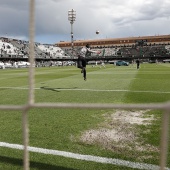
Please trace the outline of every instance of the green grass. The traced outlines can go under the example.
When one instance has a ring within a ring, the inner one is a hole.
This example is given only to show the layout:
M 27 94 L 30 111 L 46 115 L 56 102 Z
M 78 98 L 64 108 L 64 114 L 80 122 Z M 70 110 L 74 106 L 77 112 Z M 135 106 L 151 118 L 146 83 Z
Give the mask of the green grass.
M 152 103 L 165 102 L 170 100 L 170 64 L 142 64 L 139 70 L 134 67 L 116 67 L 108 64 L 106 69 L 87 67 L 87 81 L 84 81 L 79 69 L 73 66 L 68 67 L 35 68 L 35 103 L 55 103 L 57 102 L 82 103 Z M 34 109 L 29 110 L 29 122 L 30 134 L 29 145 L 36 147 L 72 152 L 75 153 L 92 155 L 111 158 L 121 159 L 129 161 L 146 163 L 159 165 L 159 151 L 138 151 L 127 148 L 123 148 L 115 147 L 115 151 L 103 147 L 97 143 L 90 144 L 84 143 L 80 140 L 81 134 L 87 130 L 101 128 L 102 126 L 106 127 L 103 122 L 107 123 L 104 115 L 111 115 L 116 110 L 106 109 Z M 28 95 L 28 69 L 17 69 L 15 70 L 10 69 L 6 70 L 0 70 L 0 92 L 1 94 L 0 105 L 22 105 L 27 103 Z M 30 169 L 36 170 L 39 169 L 49 169 L 74 170 L 78 169 L 87 170 L 114 169 L 118 170 L 125 169 L 130 170 L 131 168 L 85 161 L 57 156 L 34 153 L 30 153 Z M 154 119 L 150 125 L 134 125 L 133 129 L 138 137 L 138 140 L 128 145 L 133 149 L 137 144 L 136 142 L 145 146 L 149 145 L 158 148 L 160 144 L 160 135 L 162 111 L 158 110 L 150 110 L 143 115 L 146 117 L 153 115 Z M 0 141 L 9 143 L 22 144 L 22 113 L 19 111 L 4 111 L 0 110 Z M 0 147 L 0 169 L 8 170 L 13 169 L 22 169 L 22 151 Z M 170 158 L 168 155 L 168 167 L 170 167 Z M 11 87 L 16 87 L 19 89 L 9 88 Z M 170 156 L 170 149 L 168 153 Z

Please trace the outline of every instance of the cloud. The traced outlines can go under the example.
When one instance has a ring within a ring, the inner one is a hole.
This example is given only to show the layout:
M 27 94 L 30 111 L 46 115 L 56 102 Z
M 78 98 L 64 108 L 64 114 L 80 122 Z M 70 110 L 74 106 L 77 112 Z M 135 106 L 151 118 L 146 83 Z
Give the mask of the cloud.
M 127 37 L 132 36 L 136 36 L 162 34 L 169 34 L 169 24 L 167 24 L 170 20 L 169 18 L 170 14 L 170 0 L 121 0 L 117 1 L 109 0 L 62 0 L 35 0 L 35 20 L 36 24 L 35 31 L 36 35 L 35 39 L 37 42 L 48 43 L 53 43 L 58 42 L 61 40 L 70 41 L 71 24 L 68 20 L 68 10 L 72 9 L 76 10 L 76 20 L 73 25 L 74 39 L 85 39 L 108 38 Z M 29 35 L 28 29 L 29 23 L 29 0 L 0 0 L 0 17 L 1 23 L 0 32 L 0 36 L 18 37 L 22 37 L 27 40 Z M 97 35 L 95 34 L 96 30 L 100 30 L 100 34 Z

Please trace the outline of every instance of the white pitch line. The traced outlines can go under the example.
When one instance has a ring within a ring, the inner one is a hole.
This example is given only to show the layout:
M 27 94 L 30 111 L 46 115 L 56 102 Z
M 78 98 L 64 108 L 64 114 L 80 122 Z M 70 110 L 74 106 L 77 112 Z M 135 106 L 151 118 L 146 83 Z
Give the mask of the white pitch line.
M 47 154 L 61 156 L 69 158 L 79 159 L 80 160 L 96 162 L 101 163 L 117 165 L 119 166 L 123 166 L 127 167 L 140 169 L 145 170 L 159 170 L 160 168 L 159 166 L 155 165 L 142 163 L 126 161 L 125 160 L 115 159 L 103 157 L 89 155 L 85 155 L 79 154 L 63 151 L 48 149 L 39 148 L 35 147 L 30 147 L 29 145 L 28 150 L 28 151 L 33 152 L 45 154 Z M 0 142 L 0 147 L 4 147 L 9 148 L 23 150 L 25 146 L 17 144 L 12 144 L 4 142 Z M 170 170 L 170 168 L 165 168 L 165 170 Z
M 165 92 L 167 91 L 143 91 L 137 90 L 133 91 L 129 90 L 123 90 L 119 89 L 115 90 L 110 90 L 100 89 L 102 90 L 98 89 L 82 89 L 68 88 L 69 89 L 65 88 L 59 88 L 45 87 L 46 88 L 42 87 L 43 88 L 39 87 L 41 88 L 33 88 L 36 90 L 54 90 L 58 91 L 56 90 L 61 91 L 87 91 L 102 92 L 125 92 L 140 93 L 149 93 L 164 94 L 170 94 L 170 92 L 169 91 Z M 10 89 L 23 90 L 27 90 L 30 88 L 26 87 L 0 87 L 0 89 Z

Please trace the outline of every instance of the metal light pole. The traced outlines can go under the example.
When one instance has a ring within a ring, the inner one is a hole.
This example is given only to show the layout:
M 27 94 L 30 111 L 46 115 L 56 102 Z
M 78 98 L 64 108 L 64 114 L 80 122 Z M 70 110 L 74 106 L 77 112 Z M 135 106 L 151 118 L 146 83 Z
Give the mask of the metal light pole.
M 68 11 L 68 20 L 70 21 L 71 27 L 71 40 L 72 54 L 72 58 L 73 56 L 74 46 L 73 33 L 73 24 L 76 19 L 76 11 L 73 9 L 72 9 Z

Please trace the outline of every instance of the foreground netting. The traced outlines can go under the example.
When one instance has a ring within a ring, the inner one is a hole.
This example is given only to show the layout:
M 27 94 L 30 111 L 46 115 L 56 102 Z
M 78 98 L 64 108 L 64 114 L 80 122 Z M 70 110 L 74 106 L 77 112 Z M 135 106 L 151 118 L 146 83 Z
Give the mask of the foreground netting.
M 23 135 L 24 153 L 24 159 L 23 157 L 24 163 L 24 170 L 29 170 L 29 150 L 28 152 L 29 137 L 28 132 L 29 134 L 28 123 L 29 125 L 28 118 L 28 111 L 33 108 L 66 108 L 64 109 L 72 108 L 87 109 L 85 108 L 92 109 L 110 109 L 108 108 L 117 109 L 158 109 L 163 111 L 162 128 L 161 139 L 160 143 L 161 147 L 160 158 L 160 170 L 164 170 L 166 166 L 168 149 L 168 127 L 169 123 L 170 107 L 170 102 L 166 103 L 148 104 L 95 104 L 84 104 L 74 103 L 76 104 L 70 103 L 35 103 L 34 100 L 34 68 L 33 66 L 35 58 L 34 57 L 34 22 L 35 16 L 34 18 L 35 9 L 34 11 L 35 5 L 35 0 L 30 0 L 30 24 L 29 28 L 30 44 L 30 54 L 29 61 L 31 65 L 29 69 L 29 95 L 27 104 L 22 106 L 4 105 L 0 105 L 0 110 L 21 110 L 22 112 Z

